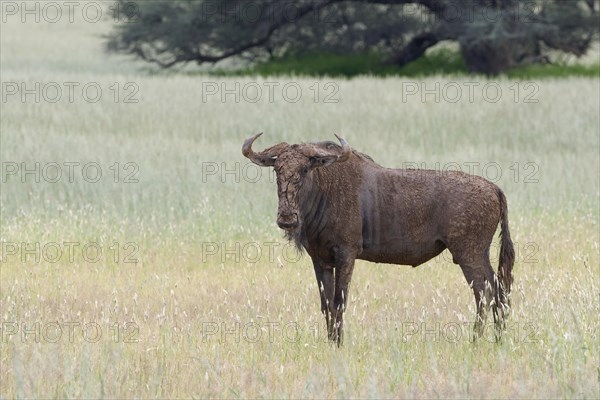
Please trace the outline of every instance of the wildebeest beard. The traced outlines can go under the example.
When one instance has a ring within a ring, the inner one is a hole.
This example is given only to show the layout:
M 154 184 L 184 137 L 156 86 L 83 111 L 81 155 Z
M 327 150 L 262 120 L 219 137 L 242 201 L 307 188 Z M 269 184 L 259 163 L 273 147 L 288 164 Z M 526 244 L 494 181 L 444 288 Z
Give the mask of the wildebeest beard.
M 289 242 L 293 242 L 301 255 L 304 251 L 304 246 L 308 243 L 306 242 L 305 221 L 305 215 L 303 211 L 298 204 L 298 218 L 299 222 L 297 226 L 293 228 L 284 230 L 284 236 Z M 300 201 L 299 204 L 303 204 Z M 300 193 L 297 194 L 300 196 Z
M 296 201 L 299 221 L 299 225 L 292 229 L 285 230 L 285 237 L 289 242 L 293 242 L 301 255 L 308 246 L 308 237 L 317 235 L 326 220 L 327 207 L 326 202 L 326 197 L 318 181 L 318 176 L 324 172 L 321 170 L 313 170 L 303 179 L 297 193 L 298 197 Z
M 284 237 L 290 242 L 294 242 L 297 249 L 301 254 L 304 252 L 303 242 L 305 241 L 305 234 L 303 229 L 303 225 L 302 220 L 299 225 L 293 229 L 285 230 Z

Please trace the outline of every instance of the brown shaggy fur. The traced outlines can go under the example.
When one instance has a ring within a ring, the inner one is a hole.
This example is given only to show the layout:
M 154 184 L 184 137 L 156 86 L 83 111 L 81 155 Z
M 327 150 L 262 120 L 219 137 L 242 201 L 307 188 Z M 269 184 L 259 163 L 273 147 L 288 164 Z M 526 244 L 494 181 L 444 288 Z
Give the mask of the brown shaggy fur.
M 279 201 L 277 223 L 300 249 L 304 248 L 311 257 L 321 294 L 321 307 L 327 321 L 329 337 L 341 344 L 343 328 L 343 317 L 355 258 L 376 262 L 417 266 L 433 258 L 447 248 L 451 252 L 454 262 L 460 265 L 467 281 L 473 288 L 477 309 L 476 334 L 481 335 L 486 311 L 491 305 L 499 333 L 508 309 L 514 259 L 514 251 L 508 225 L 506 198 L 500 188 L 483 178 L 455 171 L 388 169 L 377 164 L 368 156 L 352 149 L 340 138 L 342 146 L 329 142 L 294 144 L 281 143 L 256 154 L 250 147 L 259 134 L 247 140 L 243 147 L 244 155 L 260 166 L 273 166 L 276 170 Z M 501 245 L 498 279 L 488 259 L 490 245 L 499 222 L 501 227 Z

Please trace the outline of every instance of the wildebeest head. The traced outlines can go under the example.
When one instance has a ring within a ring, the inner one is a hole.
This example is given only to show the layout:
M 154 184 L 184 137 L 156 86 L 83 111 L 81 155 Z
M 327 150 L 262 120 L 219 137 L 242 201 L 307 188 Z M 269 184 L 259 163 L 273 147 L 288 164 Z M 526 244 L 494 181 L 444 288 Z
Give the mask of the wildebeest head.
M 251 137 L 244 142 L 242 149 L 243 155 L 259 166 L 274 167 L 276 173 L 277 181 L 279 202 L 277 220 L 279 227 L 287 231 L 291 231 L 299 227 L 301 223 L 300 211 L 298 203 L 298 194 L 306 179 L 308 179 L 313 169 L 330 165 L 335 162 L 342 162 L 348 159 L 352 151 L 347 142 L 336 134 L 342 147 L 338 146 L 331 142 L 296 144 L 290 145 L 286 143 L 281 143 L 257 153 L 252 150 L 252 143 L 263 133 L 259 133 Z

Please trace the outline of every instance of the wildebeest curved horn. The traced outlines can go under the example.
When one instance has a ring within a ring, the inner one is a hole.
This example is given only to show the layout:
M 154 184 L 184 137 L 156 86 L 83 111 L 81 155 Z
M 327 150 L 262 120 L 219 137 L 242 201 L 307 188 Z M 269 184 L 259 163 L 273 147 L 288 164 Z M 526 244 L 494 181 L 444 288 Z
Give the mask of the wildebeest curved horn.
M 345 139 L 336 134 L 334 134 L 338 140 L 339 140 L 342 147 L 342 152 L 340 156 L 338 157 L 337 162 L 342 162 L 348 160 L 352 152 L 352 150 L 348 143 L 347 143 Z
M 261 132 L 247 139 L 244 143 L 242 147 L 242 151 L 243 155 L 249 159 L 254 163 L 260 166 L 270 167 L 274 165 L 276 157 L 270 154 L 265 154 L 265 152 L 255 153 L 252 149 L 252 145 L 257 138 L 261 136 L 264 132 Z

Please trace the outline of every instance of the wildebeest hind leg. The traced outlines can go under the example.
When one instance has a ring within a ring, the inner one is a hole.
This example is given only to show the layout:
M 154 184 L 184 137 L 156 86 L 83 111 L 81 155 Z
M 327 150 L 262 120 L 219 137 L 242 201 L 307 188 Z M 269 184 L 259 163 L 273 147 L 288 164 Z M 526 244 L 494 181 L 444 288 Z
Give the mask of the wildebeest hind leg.
M 496 275 L 491 265 L 489 257 L 489 246 L 486 250 L 483 261 L 485 275 L 486 277 L 486 290 L 491 292 L 493 298 L 491 307 L 492 309 L 494 321 L 496 328 L 496 335 L 499 336 L 504 326 L 504 314 L 502 309 L 500 285 Z
M 474 339 L 481 337 L 484 331 L 484 326 L 486 318 L 486 312 L 491 303 L 492 297 L 491 287 L 487 283 L 485 267 L 481 266 L 473 266 L 461 263 L 460 265 L 468 284 L 472 287 L 474 294 L 477 312 L 476 319 L 474 326 Z

